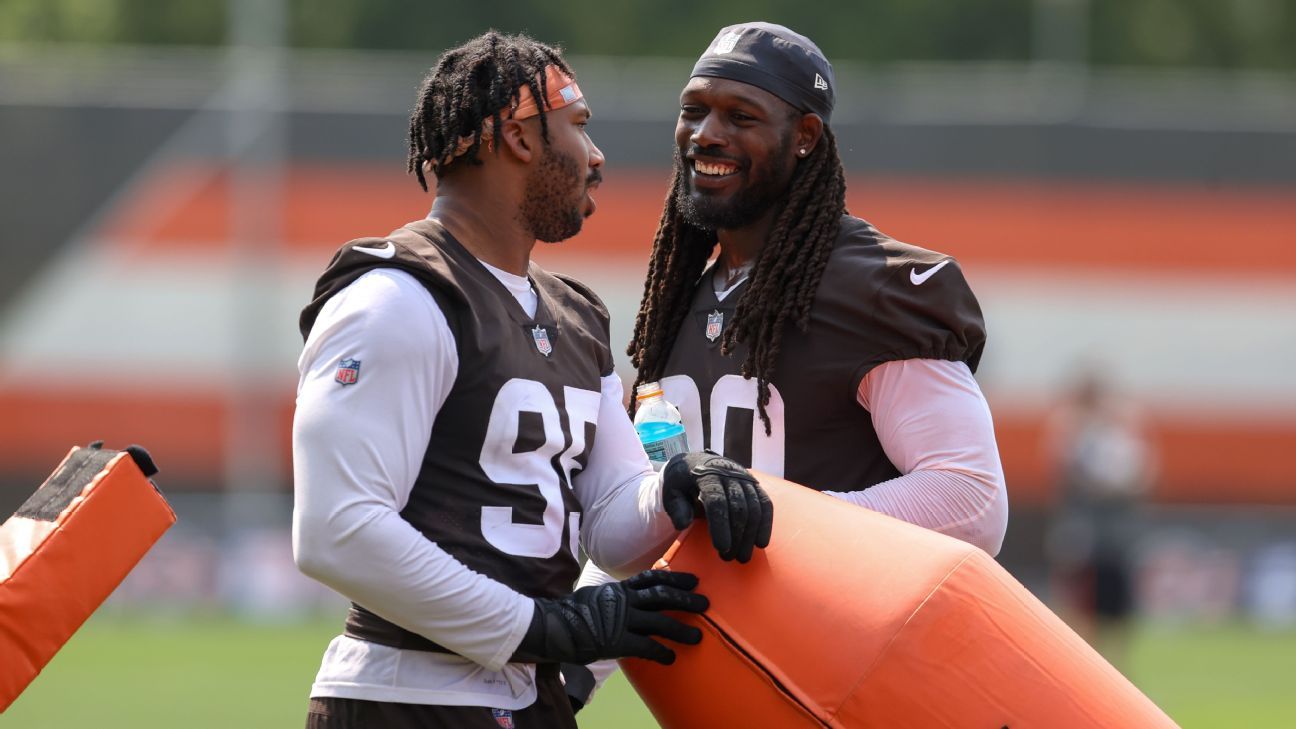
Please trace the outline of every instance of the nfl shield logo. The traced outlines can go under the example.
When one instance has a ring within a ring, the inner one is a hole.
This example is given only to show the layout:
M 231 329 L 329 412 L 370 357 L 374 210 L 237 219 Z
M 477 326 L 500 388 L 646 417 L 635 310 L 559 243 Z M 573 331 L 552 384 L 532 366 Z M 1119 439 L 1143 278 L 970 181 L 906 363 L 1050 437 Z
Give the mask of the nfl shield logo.
M 731 31 L 721 38 L 716 45 L 715 53 L 720 54 L 725 54 L 733 51 L 740 37 L 739 32 Z
M 722 330 L 724 314 L 715 309 L 713 312 L 707 315 L 705 334 L 708 340 L 714 342 L 720 335 Z
M 335 380 L 342 385 L 351 385 L 357 383 L 361 361 L 354 359 L 344 359 L 339 363 L 336 375 Z
M 492 715 L 498 725 L 504 729 L 515 729 L 515 724 L 513 719 L 511 710 L 498 709 L 492 708 Z
M 531 331 L 537 350 L 543 355 L 547 357 L 552 353 L 553 348 L 546 329 L 537 325 Z

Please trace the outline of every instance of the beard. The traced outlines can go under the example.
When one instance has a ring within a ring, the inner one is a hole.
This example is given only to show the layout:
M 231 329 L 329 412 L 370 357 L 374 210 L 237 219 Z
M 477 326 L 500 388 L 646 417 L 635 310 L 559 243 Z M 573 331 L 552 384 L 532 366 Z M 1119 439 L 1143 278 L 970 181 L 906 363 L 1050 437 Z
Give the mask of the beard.
M 523 200 L 518 214 L 521 221 L 537 240 L 553 243 L 568 239 L 581 230 L 585 216 L 582 209 L 584 196 L 590 185 L 602 179 L 599 171 L 594 169 L 582 185 L 579 166 L 574 157 L 545 145 L 539 163 L 528 175 Z
M 745 180 L 745 185 L 727 199 L 714 197 L 707 192 L 694 191 L 691 182 L 691 170 L 676 146 L 674 156 L 675 171 L 679 182 L 673 193 L 676 206 L 686 222 L 696 227 L 709 230 L 744 228 L 778 206 L 787 193 L 793 163 L 787 160 L 791 139 L 782 142 L 769 158 L 770 164 L 759 173 Z M 751 168 L 747 167 L 737 173 L 746 176 Z

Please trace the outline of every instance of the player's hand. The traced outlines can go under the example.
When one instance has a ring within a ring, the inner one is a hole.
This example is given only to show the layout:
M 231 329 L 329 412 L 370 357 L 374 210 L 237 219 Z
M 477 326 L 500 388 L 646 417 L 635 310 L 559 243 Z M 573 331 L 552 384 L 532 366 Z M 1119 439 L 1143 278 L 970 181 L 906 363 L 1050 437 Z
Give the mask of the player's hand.
M 731 460 L 710 452 L 695 452 L 675 455 L 663 467 L 663 506 L 677 530 L 685 528 L 694 519 L 694 505 L 700 502 L 715 547 L 721 558 L 727 561 L 735 558 L 742 563 L 749 561 L 755 547 L 768 547 L 772 530 L 773 508 L 770 498 L 746 469 Z
M 702 613 L 710 606 L 707 597 L 693 592 L 698 583 L 697 577 L 689 573 L 649 570 L 623 581 L 581 588 L 570 595 L 559 599 L 535 598 L 536 611 L 530 626 L 512 660 L 526 662 L 589 663 L 601 659 L 637 657 L 668 665 L 674 662 L 676 653 L 652 637 L 659 637 L 690 645 L 700 643 L 702 631 L 661 613 L 666 610 Z

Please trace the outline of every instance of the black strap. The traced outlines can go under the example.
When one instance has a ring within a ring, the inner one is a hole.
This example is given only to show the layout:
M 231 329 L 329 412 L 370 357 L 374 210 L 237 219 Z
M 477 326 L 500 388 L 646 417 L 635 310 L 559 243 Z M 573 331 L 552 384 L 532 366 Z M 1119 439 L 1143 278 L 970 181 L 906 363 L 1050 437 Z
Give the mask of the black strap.
M 380 617 L 358 605 L 352 604 L 346 619 L 344 633 L 349 637 L 404 650 L 415 650 L 431 652 L 453 654 L 452 651 L 423 636 L 404 629 Z
M 103 450 L 99 441 L 86 448 L 81 448 L 70 454 L 66 460 L 13 515 L 39 521 L 57 521 L 62 512 L 72 503 L 119 452 L 114 450 Z

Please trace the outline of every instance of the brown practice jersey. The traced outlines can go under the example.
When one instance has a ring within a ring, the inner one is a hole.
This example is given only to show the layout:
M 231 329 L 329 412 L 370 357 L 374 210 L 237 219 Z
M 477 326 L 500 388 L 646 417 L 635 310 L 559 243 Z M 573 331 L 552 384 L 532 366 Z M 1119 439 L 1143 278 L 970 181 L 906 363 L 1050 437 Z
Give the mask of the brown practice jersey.
M 577 558 L 580 505 L 570 487 L 573 474 L 584 468 L 594 441 L 602 378 L 612 372 L 607 309 L 589 289 L 572 279 L 551 274 L 532 263 L 527 274 L 539 297 L 535 317 L 528 316 L 505 286 L 439 224 L 428 220 L 413 222 L 386 237 L 355 240 L 341 247 L 316 285 L 314 300 L 303 311 L 299 325 L 305 338 L 326 300 L 375 267 L 395 267 L 416 277 L 439 304 L 454 335 L 458 366 L 456 380 L 436 416 L 422 465 L 401 516 L 461 563 L 532 597 L 553 597 L 570 592 L 579 570 Z M 353 606 L 347 625 L 349 635 L 403 648 L 438 649 L 426 639 L 393 625 L 360 606 Z
M 724 328 L 730 324 L 746 282 L 718 301 L 709 271 L 698 283 L 691 307 L 674 343 L 661 382 L 667 398 L 680 407 L 693 449 L 705 446 L 750 466 L 820 490 L 856 491 L 900 475 L 883 450 L 868 412 L 860 406 L 856 394 L 862 378 L 873 368 L 887 361 L 917 358 L 964 361 L 975 371 L 984 346 L 985 332 L 981 310 L 954 258 L 891 239 L 856 217 L 845 216 L 812 305 L 806 332 L 789 323 L 781 345 L 767 409 L 772 425 L 768 436 L 756 410 L 757 381 L 738 375 L 749 350 L 740 344 L 728 357 L 719 352 Z

